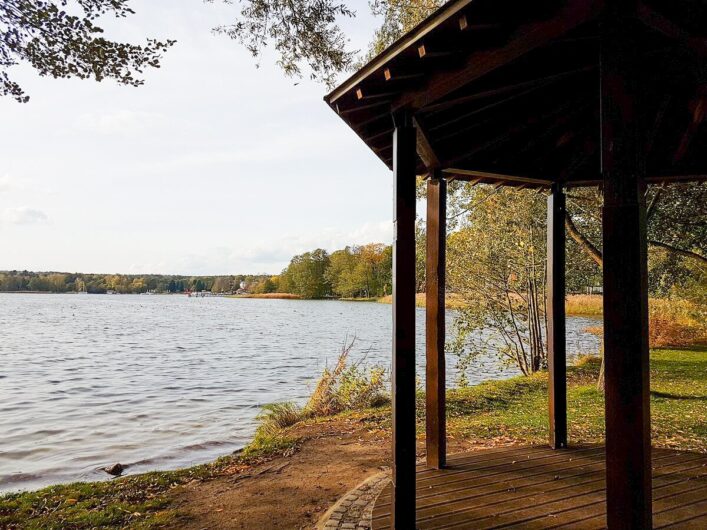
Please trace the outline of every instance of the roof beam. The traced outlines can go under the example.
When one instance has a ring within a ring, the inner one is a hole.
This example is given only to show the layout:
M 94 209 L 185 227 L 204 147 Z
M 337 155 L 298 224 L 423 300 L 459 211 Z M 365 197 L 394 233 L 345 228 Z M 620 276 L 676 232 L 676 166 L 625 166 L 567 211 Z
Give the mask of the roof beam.
M 454 106 L 460 105 L 472 101 L 505 94 L 511 92 L 528 89 L 537 89 L 542 88 L 554 82 L 558 81 L 583 73 L 589 72 L 597 69 L 597 65 L 593 64 L 580 68 L 562 72 L 518 83 L 514 85 L 502 86 L 497 88 L 442 101 L 432 105 L 427 106 L 424 110 L 425 114 L 442 111 Z M 524 94 L 529 92 L 523 92 Z
M 380 100 L 382 101 L 372 102 L 372 103 L 349 108 L 341 109 L 337 103 L 336 106 L 336 110 L 338 114 L 342 115 L 346 115 L 365 110 L 367 110 L 381 106 L 388 105 L 390 102 L 386 100 Z
M 502 182 L 517 183 L 544 187 L 548 187 L 552 184 L 552 180 L 540 179 L 520 176 L 499 174 L 458 168 L 446 168 L 442 170 L 443 173 L 456 175 L 457 178 L 464 177 L 470 177 L 462 180 L 472 180 L 476 179 L 475 182 L 482 180 L 490 180 L 495 183 Z
M 441 164 L 440 160 L 432 146 L 427 135 L 424 127 L 417 118 L 413 118 L 413 122 L 417 131 L 417 152 L 427 168 L 431 170 L 439 168 Z
M 654 9 L 639 1 L 637 8 L 637 17 L 643 24 L 667 37 L 678 41 L 686 47 L 703 58 L 707 56 L 707 39 L 695 37 L 689 32 Z
M 537 113 L 526 116 L 524 121 L 518 125 L 507 124 L 502 133 L 484 142 L 477 145 L 446 161 L 451 164 L 458 164 L 480 153 L 498 148 L 507 142 L 517 140 L 519 135 L 534 127 L 541 128 L 551 134 L 558 126 L 562 126 L 582 112 L 586 110 L 586 104 L 582 104 L 581 99 L 573 99 L 552 110 L 542 109 Z M 544 139 L 545 132 L 541 135 L 536 135 L 536 139 Z M 551 122 L 550 126 L 544 127 L 546 122 Z
M 389 99 L 396 95 L 396 92 L 392 92 L 374 93 L 368 94 L 364 93 L 362 88 L 357 88 L 356 92 L 356 96 L 357 100 L 362 101 L 370 100 Z
M 384 79 L 388 83 L 392 83 L 402 81 L 413 81 L 418 80 L 424 77 L 423 73 L 396 74 L 389 68 L 385 68 L 383 72 Z
M 649 183 L 678 182 L 703 182 L 707 181 L 707 174 L 689 174 L 685 175 L 675 175 L 653 176 L 646 177 L 646 181 Z
M 691 142 L 698 129 L 701 125 L 705 118 L 705 100 L 701 98 L 696 98 L 692 103 L 693 107 L 692 114 L 692 119 L 682 137 L 677 150 L 673 158 L 673 162 L 676 163 L 682 161 L 687 152 Z
M 424 21 L 403 36 L 397 41 L 333 91 L 325 99 L 331 105 L 358 85 L 369 76 L 385 66 L 415 43 L 432 32 L 445 21 L 459 13 L 475 0 L 460 0 L 456 2 L 449 2 L 436 11 L 430 18 Z
M 554 17 L 543 21 L 532 21 L 518 27 L 508 38 L 507 44 L 498 48 L 473 52 L 465 59 L 462 66 L 454 71 L 438 71 L 430 74 L 426 83 L 419 89 L 401 94 L 393 101 L 393 110 L 408 107 L 415 109 L 420 109 L 439 100 L 465 85 L 526 54 L 560 37 L 579 25 L 597 16 L 603 3 L 601 0 L 569 0 Z
M 646 182 L 650 184 L 663 184 L 685 182 L 707 182 L 707 174 L 690 174 L 686 175 L 659 175 L 649 176 L 645 178 Z M 599 177 L 598 179 L 580 180 L 568 180 L 566 183 L 567 187 L 587 187 L 601 185 L 602 181 Z

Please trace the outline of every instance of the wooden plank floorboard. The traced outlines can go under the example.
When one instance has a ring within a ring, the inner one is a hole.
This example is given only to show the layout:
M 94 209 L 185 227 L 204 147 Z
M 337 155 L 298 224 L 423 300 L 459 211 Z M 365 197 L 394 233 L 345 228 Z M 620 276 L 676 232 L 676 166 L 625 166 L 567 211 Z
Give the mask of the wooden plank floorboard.
M 593 530 L 606 528 L 604 447 L 586 445 L 556 451 L 542 447 L 523 447 L 501 448 L 486 453 L 482 451 L 450 456 L 448 469 L 434 470 L 418 467 L 417 496 L 417 526 L 420 530 L 513 528 L 518 530 L 529 529 L 571 528 Z M 707 529 L 707 455 L 695 453 L 657 449 L 653 453 L 654 497 L 654 524 L 656 528 L 694 528 Z M 390 490 L 388 486 L 377 499 L 373 514 L 373 530 L 389 530 Z
M 702 482 L 699 478 L 705 467 L 703 459 L 683 463 L 683 468 L 672 470 L 673 474 L 680 473 L 682 476 L 677 483 L 673 484 L 664 490 L 659 487 L 654 490 L 654 514 L 658 515 L 666 510 L 670 510 L 676 502 L 672 497 L 703 487 Z M 602 529 L 606 527 L 605 505 L 601 504 L 583 512 L 584 518 L 580 518 L 571 512 L 567 512 L 567 517 L 554 526 L 548 526 L 545 528 L 575 528 L 579 526 L 588 530 Z M 702 530 L 707 529 L 707 519 L 702 519 Z M 567 522 L 563 522 L 566 518 Z
M 604 496 L 602 494 L 600 503 L 585 507 L 576 507 L 557 513 L 551 513 L 535 519 L 516 522 L 502 526 L 502 528 L 513 529 L 553 529 L 562 527 L 569 528 L 602 528 L 606 527 L 605 516 Z M 673 478 L 671 482 L 659 485 L 654 490 L 654 513 L 662 508 L 675 502 L 674 497 L 679 495 L 688 496 L 694 493 L 701 486 L 696 486 L 694 482 Z M 698 497 L 704 493 L 698 492 Z M 670 476 L 665 480 L 670 480 Z M 599 511 L 599 517 L 596 516 Z
M 468 480 L 461 482 L 455 480 L 448 484 L 442 484 L 434 488 L 420 489 L 417 503 L 418 519 L 422 519 L 427 515 L 428 509 L 449 503 L 451 508 L 451 504 L 463 500 L 478 499 L 470 504 L 474 506 L 484 505 L 486 502 L 479 502 L 478 498 L 500 493 L 506 497 L 526 497 L 528 490 L 533 491 L 532 486 L 543 487 L 549 484 L 555 487 L 561 487 L 576 478 L 584 480 L 587 475 L 594 475 L 594 478 L 600 478 L 604 476 L 603 461 L 598 461 L 576 458 L 556 459 L 559 461 L 543 465 L 530 472 L 516 466 L 510 466 L 509 471 L 501 475 L 485 476 L 479 479 L 475 479 L 471 486 Z M 684 456 L 668 453 L 664 453 L 657 456 L 654 461 L 657 464 L 661 462 L 676 464 L 685 460 Z M 383 495 L 378 500 L 379 509 L 389 505 L 389 496 Z
M 425 469 L 425 472 L 419 474 L 418 483 L 427 486 L 446 481 L 445 479 L 450 480 L 452 476 L 468 474 L 483 469 L 489 473 L 495 468 L 499 468 L 510 464 L 523 463 L 542 465 L 542 461 L 549 460 L 556 460 L 557 456 L 550 448 L 531 452 L 513 452 L 501 455 L 495 455 L 491 458 L 487 460 L 478 457 L 472 461 L 468 461 L 461 459 L 452 459 L 445 468 L 444 477 L 440 477 L 439 470 L 435 470 Z M 603 448 L 595 447 L 584 447 L 577 450 L 577 454 L 592 453 L 597 455 L 601 454 L 601 460 L 603 460 Z
M 499 488 L 487 495 L 471 496 L 471 498 L 453 499 L 448 499 L 442 496 L 439 503 L 429 509 L 422 509 L 418 506 L 418 521 L 422 522 L 433 517 L 437 526 L 444 527 L 443 521 L 450 516 L 458 518 L 464 511 L 466 520 L 471 511 L 486 514 L 492 505 L 494 512 L 499 513 L 504 505 L 512 506 L 512 511 L 516 511 L 518 506 L 543 502 L 555 496 L 561 497 L 579 487 L 599 488 L 603 494 L 604 482 L 604 473 L 602 469 L 595 469 L 580 475 L 556 475 L 541 484 L 533 484 L 526 486 L 517 485 L 510 489 L 506 488 Z M 669 456 L 661 456 L 661 460 L 665 466 L 671 467 L 680 464 L 674 460 L 670 460 Z
M 579 462 L 578 458 L 585 455 L 598 458 L 597 462 L 603 462 L 603 448 L 592 447 L 579 450 L 574 454 L 559 455 L 555 454 L 550 450 L 546 453 L 539 454 L 531 458 L 521 457 L 517 455 L 510 457 L 506 456 L 502 461 L 495 459 L 488 465 L 481 461 L 462 465 L 457 464 L 451 465 L 442 471 L 434 470 L 434 475 L 428 475 L 426 480 L 418 480 L 418 500 L 431 496 L 428 490 L 438 486 L 447 486 L 453 484 L 464 484 L 471 479 L 478 480 L 479 476 L 494 482 L 501 481 L 500 477 L 509 472 L 516 473 L 520 476 L 527 476 L 531 469 L 539 471 L 548 470 L 552 467 L 572 461 Z M 379 502 L 382 506 L 390 501 L 390 491 L 385 491 L 379 498 Z

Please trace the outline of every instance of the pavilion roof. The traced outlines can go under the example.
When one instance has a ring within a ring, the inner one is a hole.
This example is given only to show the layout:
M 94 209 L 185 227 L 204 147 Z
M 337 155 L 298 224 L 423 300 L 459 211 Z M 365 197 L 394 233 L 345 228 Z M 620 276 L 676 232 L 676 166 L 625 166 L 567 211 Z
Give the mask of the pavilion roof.
M 439 170 L 460 179 L 529 187 L 546 187 L 556 181 L 571 186 L 600 184 L 600 121 L 599 22 L 607 0 L 451 0 L 328 94 L 324 99 L 388 167 L 392 168 L 393 112 L 408 108 L 413 114 L 418 133 L 418 174 Z M 645 89 L 642 96 L 648 182 L 707 179 L 707 128 L 703 122 L 707 111 L 707 3 L 700 0 L 641 0 L 634 22 L 640 36 L 641 64 L 635 66 Z

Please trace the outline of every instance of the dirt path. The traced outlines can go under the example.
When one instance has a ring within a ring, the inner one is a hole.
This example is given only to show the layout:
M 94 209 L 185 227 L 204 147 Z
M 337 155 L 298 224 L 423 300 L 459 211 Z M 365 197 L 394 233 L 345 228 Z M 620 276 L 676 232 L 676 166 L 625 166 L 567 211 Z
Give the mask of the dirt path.
M 381 430 L 373 430 L 356 420 L 340 420 L 302 428 L 304 438 L 299 450 L 290 457 L 279 457 L 259 465 L 237 470 L 232 474 L 205 482 L 188 484 L 178 494 L 179 510 L 184 517 L 180 528 L 193 530 L 212 529 L 299 529 L 312 528 L 323 513 L 344 494 L 368 477 L 377 473 L 388 463 L 390 455 L 389 437 Z
M 311 529 L 328 509 L 347 492 L 390 465 L 390 433 L 359 419 L 337 419 L 299 427 L 293 434 L 302 438 L 299 450 L 290 456 L 277 457 L 259 465 L 240 468 L 224 476 L 204 482 L 196 482 L 182 487 L 177 495 L 178 509 L 182 516 L 181 523 L 177 528 L 189 530 L 214 530 L 219 529 L 260 530 L 281 529 L 292 530 Z M 448 448 L 449 454 L 484 446 L 450 439 Z M 424 448 L 421 439 L 418 443 L 418 456 L 423 454 Z

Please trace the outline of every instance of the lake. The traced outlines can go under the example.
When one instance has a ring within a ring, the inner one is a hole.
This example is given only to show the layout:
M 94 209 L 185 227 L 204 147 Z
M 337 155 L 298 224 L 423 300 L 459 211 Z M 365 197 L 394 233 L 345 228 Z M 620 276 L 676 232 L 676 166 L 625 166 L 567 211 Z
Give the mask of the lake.
M 206 462 L 244 446 L 251 439 L 261 405 L 277 401 L 305 401 L 323 367 L 334 362 L 346 337 L 358 337 L 354 359 L 367 352 L 367 363 L 390 366 L 391 334 L 391 305 L 358 302 L 204 298 L 189 298 L 185 296 L 0 294 L 0 354 L 3 360 L 0 370 L 0 491 L 31 489 L 59 482 L 102 479 L 108 476 L 97 468 L 116 462 L 129 465 L 129 473 L 158 469 L 171 469 Z M 597 352 L 599 339 L 583 330 L 598 321 L 593 319 L 575 317 L 568 319 L 568 348 L 571 354 Z M 470 383 L 513 376 L 517 371 L 503 367 L 495 357 L 475 359 L 467 373 Z M 418 371 L 424 377 L 424 309 L 417 309 Z M 448 356 L 449 382 L 455 381 L 454 357 Z

